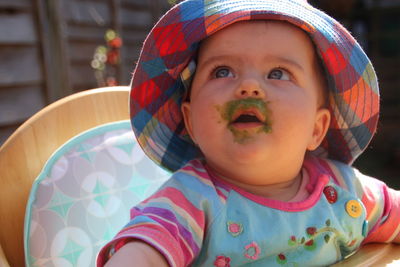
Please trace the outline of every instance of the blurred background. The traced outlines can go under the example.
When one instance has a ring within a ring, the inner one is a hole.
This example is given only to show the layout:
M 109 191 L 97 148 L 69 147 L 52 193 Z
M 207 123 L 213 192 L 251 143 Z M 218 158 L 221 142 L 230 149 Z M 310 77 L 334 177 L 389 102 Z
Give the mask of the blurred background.
M 107 85 L 128 85 L 133 68 L 139 54 L 141 45 L 147 33 L 162 14 L 177 1 L 171 0 L 0 0 L 0 145 L 24 121 L 42 108 L 58 99 L 76 92 Z M 338 20 L 348 28 L 362 46 L 372 61 L 379 77 L 382 100 L 381 119 L 378 128 L 378 132 L 371 144 L 354 165 L 366 174 L 380 178 L 394 188 L 400 189 L 400 0 L 308 0 L 315 6 L 323 10 Z

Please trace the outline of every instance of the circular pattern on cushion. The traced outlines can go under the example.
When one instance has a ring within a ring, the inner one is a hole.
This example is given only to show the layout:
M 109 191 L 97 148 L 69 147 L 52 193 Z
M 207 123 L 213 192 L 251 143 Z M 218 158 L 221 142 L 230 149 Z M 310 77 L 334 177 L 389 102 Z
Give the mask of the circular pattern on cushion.
M 26 266 L 95 266 L 96 255 L 100 248 L 114 236 L 129 220 L 130 208 L 153 193 L 171 174 L 162 169 L 145 156 L 140 147 L 136 142 L 129 121 L 122 121 L 103 125 L 89 130 L 73 138 L 57 150 L 50 158 L 33 184 L 26 211 L 24 239 Z

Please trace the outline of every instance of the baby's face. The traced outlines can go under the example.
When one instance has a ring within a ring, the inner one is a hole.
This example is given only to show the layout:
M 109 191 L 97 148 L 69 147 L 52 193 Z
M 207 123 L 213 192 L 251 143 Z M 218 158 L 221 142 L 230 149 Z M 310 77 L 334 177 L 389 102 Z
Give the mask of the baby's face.
M 298 173 L 306 151 L 317 148 L 325 133 L 327 125 L 321 120 L 329 120 L 329 111 L 320 108 L 321 83 L 316 70 L 316 56 L 310 39 L 302 30 L 287 23 L 271 21 L 254 21 L 236 23 L 212 35 L 202 43 L 199 53 L 196 73 L 192 83 L 190 101 L 182 105 L 186 126 L 194 142 L 199 146 L 206 158 L 208 165 L 221 176 L 244 183 L 255 185 L 292 180 Z

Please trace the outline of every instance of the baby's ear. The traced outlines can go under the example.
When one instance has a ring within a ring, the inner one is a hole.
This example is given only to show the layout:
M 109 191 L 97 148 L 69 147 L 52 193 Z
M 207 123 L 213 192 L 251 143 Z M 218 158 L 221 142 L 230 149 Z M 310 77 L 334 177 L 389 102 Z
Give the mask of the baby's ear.
M 191 109 L 190 102 L 186 101 L 182 103 L 181 108 L 181 113 L 182 111 L 185 127 L 186 129 L 193 142 L 196 143 L 196 141 L 193 134 L 192 122 L 191 115 Z
M 320 145 L 326 134 L 329 128 L 330 123 L 331 115 L 328 109 L 326 108 L 320 108 L 317 112 L 315 120 L 314 129 L 309 143 L 307 147 L 308 150 L 312 151 L 316 149 Z

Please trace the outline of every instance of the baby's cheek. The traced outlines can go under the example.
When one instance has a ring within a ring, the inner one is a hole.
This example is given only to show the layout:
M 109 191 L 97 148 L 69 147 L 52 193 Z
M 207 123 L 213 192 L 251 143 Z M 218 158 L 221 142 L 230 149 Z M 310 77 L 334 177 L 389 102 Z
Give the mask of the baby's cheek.
M 276 132 L 293 132 L 297 134 L 295 135 L 300 135 L 304 129 L 312 127 L 313 123 L 313 117 L 315 113 L 311 111 L 311 108 L 305 105 L 293 102 L 290 105 L 280 106 L 274 109 L 273 108 L 272 117 L 273 125 L 272 129 Z
M 197 140 L 201 139 L 208 138 L 214 135 L 216 130 L 217 129 L 215 128 L 219 126 L 218 120 L 216 117 L 211 114 L 204 112 L 200 112 L 199 110 L 199 112 L 195 114 L 192 118 L 193 130 Z

